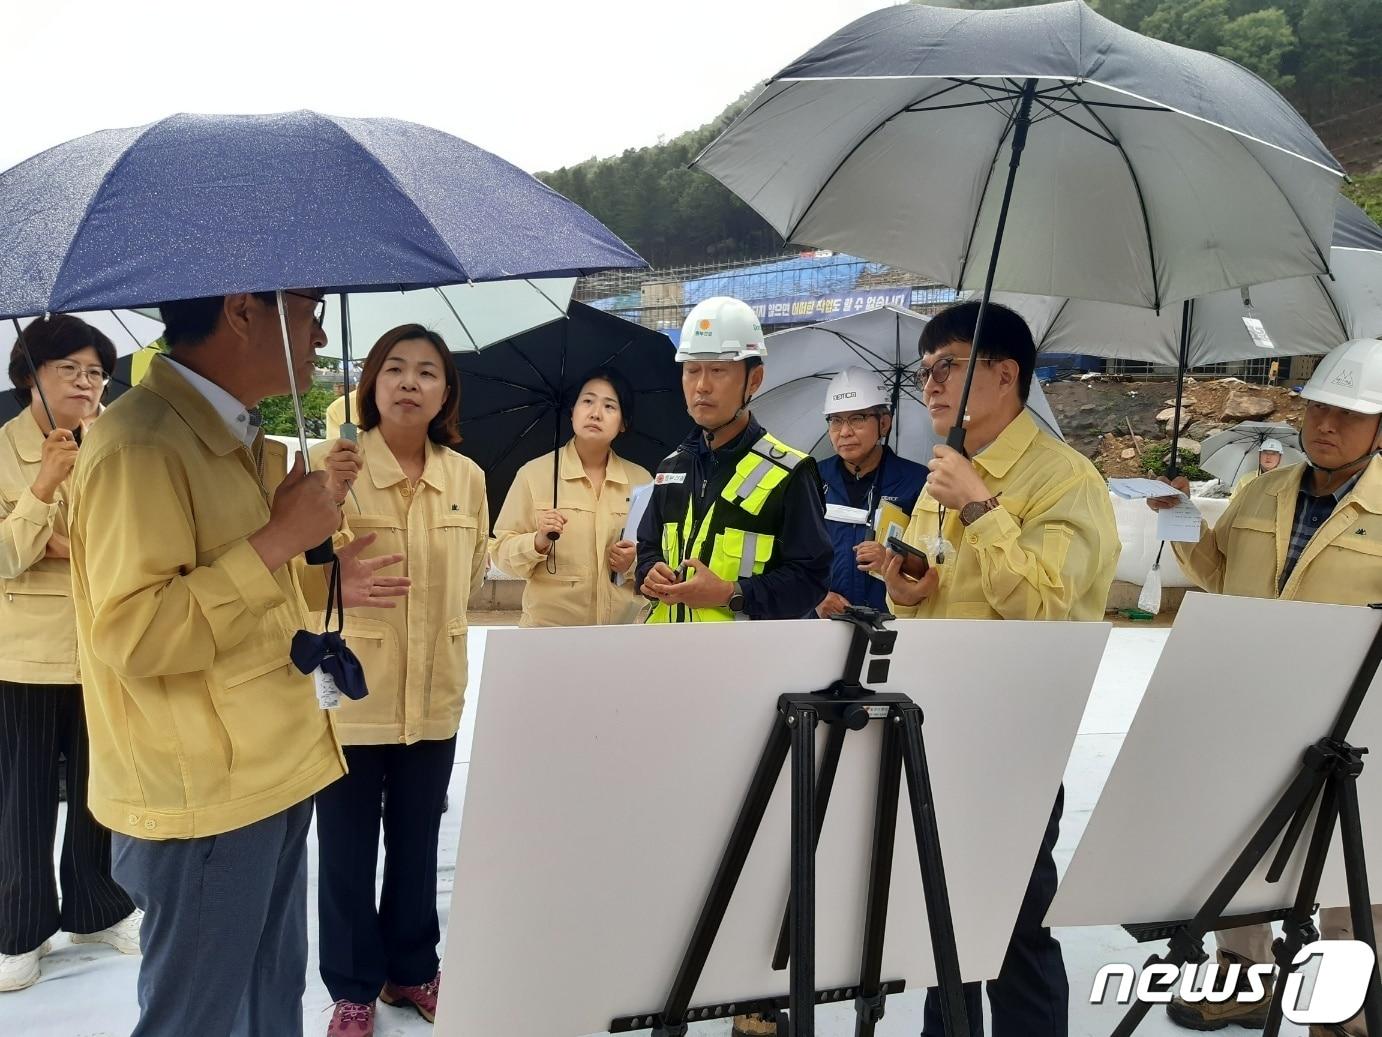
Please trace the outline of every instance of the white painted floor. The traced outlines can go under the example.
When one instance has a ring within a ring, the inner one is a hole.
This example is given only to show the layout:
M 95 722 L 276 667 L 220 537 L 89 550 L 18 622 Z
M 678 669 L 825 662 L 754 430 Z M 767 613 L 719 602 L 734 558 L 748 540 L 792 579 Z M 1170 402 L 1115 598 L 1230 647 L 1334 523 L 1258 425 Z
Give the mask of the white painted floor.
M 59 935 L 54 952 L 43 961 L 43 979 L 29 990 L 0 995 L 0 1032 L 38 1037 L 124 1037 L 137 1019 L 135 983 L 139 961 L 104 948 L 70 945 Z M 1066 772 L 1066 814 L 1056 855 L 1063 870 L 1074 851 L 1128 729 L 1169 630 L 1132 628 L 1114 630 Z M 1094 1007 L 1087 1004 L 1091 980 L 1099 967 L 1115 960 L 1140 964 L 1153 950 L 1136 944 L 1119 928 L 1059 929 L 1071 985 L 1071 1037 L 1107 1037 L 1122 1014 L 1116 1006 Z M 443 819 L 439 868 L 439 905 L 444 933 L 454 873 L 454 859 L 472 727 L 463 720 L 457 764 L 451 784 L 451 810 Z M 307 1037 L 324 1033 L 329 1015 L 329 998 L 315 970 L 317 939 L 315 919 L 316 853 L 312 838 L 309 878 L 309 939 L 311 944 L 304 1018 Z M 910 993 L 889 1000 L 887 1014 L 877 1031 L 880 1037 L 915 1036 L 921 1029 L 921 993 Z M 413 1013 L 380 1005 L 376 1033 L 381 1037 L 429 1034 L 432 1028 Z M 854 1032 L 853 1013 L 847 1006 L 836 1006 L 819 1012 L 817 1030 L 821 1037 L 844 1037 Z M 1144 1037 L 1185 1037 L 1187 1032 L 1176 1027 L 1157 1008 L 1137 1031 Z M 486 631 L 478 627 L 470 632 L 472 678 L 478 678 Z M 728 1021 L 693 1025 L 696 1037 L 728 1037 Z M 1305 1030 L 1285 1024 L 1282 1034 L 1301 1035 Z M 469 694 L 472 704 L 477 693 L 474 679 Z M 465 1035 L 469 1037 L 499 1037 L 503 1035 Z

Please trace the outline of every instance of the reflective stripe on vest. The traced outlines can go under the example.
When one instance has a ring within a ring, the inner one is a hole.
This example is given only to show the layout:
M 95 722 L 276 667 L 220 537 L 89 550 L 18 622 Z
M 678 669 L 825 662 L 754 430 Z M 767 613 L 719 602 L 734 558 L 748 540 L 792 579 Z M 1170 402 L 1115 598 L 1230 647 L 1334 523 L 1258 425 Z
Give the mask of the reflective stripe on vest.
M 791 472 L 806 455 L 765 434 L 737 464 L 735 472 L 719 497 L 753 516 L 760 515 L 774 494 L 783 490 Z M 721 579 L 732 582 L 760 575 L 772 556 L 776 540 L 775 536 L 727 526 L 718 533 L 712 546 L 709 567 Z M 664 561 L 674 570 L 687 558 L 700 558 L 707 538 L 714 526 L 715 502 L 702 518 L 693 538 L 692 524 L 694 505 L 690 503 L 681 524 L 664 523 L 662 542 Z M 732 621 L 736 616 L 726 607 L 689 608 L 657 602 L 645 622 L 651 623 Z

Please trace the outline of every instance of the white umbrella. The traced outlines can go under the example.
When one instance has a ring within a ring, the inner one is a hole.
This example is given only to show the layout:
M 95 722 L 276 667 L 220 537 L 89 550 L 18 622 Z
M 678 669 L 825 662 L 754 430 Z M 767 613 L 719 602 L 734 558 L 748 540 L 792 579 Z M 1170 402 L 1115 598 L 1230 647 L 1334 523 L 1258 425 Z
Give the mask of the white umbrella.
M 114 346 L 118 358 L 129 355 L 158 339 L 163 334 L 163 325 L 160 321 L 131 310 L 78 312 L 72 314 L 104 333 Z M 13 320 L 0 322 L 0 348 L 6 360 L 0 366 L 0 392 L 13 387 L 8 376 L 8 358 L 18 336 Z M 25 327 L 38 317 L 19 318 L 19 326 Z
M 1225 486 L 1232 489 L 1243 474 L 1257 470 L 1259 452 L 1264 441 L 1270 439 L 1278 440 L 1283 447 L 1281 465 L 1295 464 L 1306 460 L 1297 430 L 1286 424 L 1247 421 L 1208 437 L 1201 444 L 1200 467 L 1211 474 Z
M 484 282 L 393 293 L 350 294 L 349 299 L 350 346 L 351 356 L 361 361 L 375 341 L 386 332 L 402 324 L 417 323 L 441 334 L 452 352 L 475 351 L 565 317 L 575 285 L 575 277 Z M 327 306 L 326 331 L 330 342 L 320 355 L 340 359 L 343 340 L 339 297 L 332 297 Z
M 919 361 L 917 346 L 921 331 L 929 318 L 907 310 L 886 306 L 807 326 L 780 331 L 767 337 L 768 357 L 765 380 L 751 407 L 756 418 L 777 437 L 822 459 L 833 453 L 821 407 L 830 379 L 846 367 L 861 366 L 880 373 L 894 389 L 894 425 L 890 443 L 901 456 L 927 464 L 938 442 L 915 379 Z M 1027 406 L 1040 425 L 1060 439 L 1059 427 L 1038 381 L 1034 377 Z

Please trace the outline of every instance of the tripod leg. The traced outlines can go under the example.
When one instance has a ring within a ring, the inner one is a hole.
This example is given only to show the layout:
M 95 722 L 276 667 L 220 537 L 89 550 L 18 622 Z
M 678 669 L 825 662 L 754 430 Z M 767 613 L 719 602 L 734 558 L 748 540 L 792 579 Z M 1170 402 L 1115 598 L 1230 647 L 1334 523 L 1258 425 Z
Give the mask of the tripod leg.
M 855 1037 L 874 1037 L 876 1023 L 882 1016 L 881 970 L 894 850 L 902 764 L 900 724 L 891 715 L 884 725 L 880 762 L 860 979 Z
M 677 1037 L 686 1033 L 686 1016 L 695 987 L 699 980 L 787 756 L 792 734 L 784 716 L 778 714 L 733 827 L 725 850 L 664 1007 L 660 1034 Z
M 1283 937 L 1273 946 L 1278 967 L 1275 985 L 1264 1030 L 1264 1037 L 1277 1037 L 1282 1020 L 1287 975 L 1293 970 L 1292 963 L 1299 949 L 1317 935 L 1312 919 L 1320 881 L 1332 839 L 1338 812 L 1338 802 L 1335 783 L 1331 778 L 1324 786 L 1319 809 L 1294 903 L 1283 924 Z
M 847 730 L 842 724 L 833 724 L 828 727 L 827 740 L 816 787 L 815 831 L 813 844 L 818 847 Z M 790 900 L 785 908 L 772 965 L 774 970 L 786 969 L 789 958 Z
M 815 993 L 815 779 L 815 731 L 818 718 L 814 709 L 791 705 L 786 719 L 791 732 L 791 806 L 790 961 L 789 1006 L 792 1037 L 813 1037 Z
M 908 783 L 913 825 L 920 863 L 933 953 L 937 969 L 939 993 L 947 1037 L 969 1037 L 970 1031 L 968 1023 L 954 930 L 922 731 L 922 712 L 914 703 L 894 707 L 893 715 L 902 727 L 903 755 Z
M 1340 826 L 1354 937 L 1376 951 L 1376 933 L 1373 925 L 1370 896 L 1356 783 L 1357 771 L 1337 777 Z M 1377 968 L 1373 968 L 1364 1005 L 1364 1017 L 1369 1035 L 1382 1035 L 1382 987 Z
M 1301 767 L 1289 787 L 1273 807 L 1195 917 L 1174 936 L 1165 954 L 1152 956 L 1146 964 L 1167 963 L 1181 968 L 1189 960 L 1202 960 L 1202 940 L 1205 934 L 1212 930 L 1255 867 L 1269 851 L 1279 835 L 1288 827 L 1302 803 L 1316 796 L 1323 774 L 1307 765 Z M 1110 1037 L 1130 1037 L 1153 1006 L 1148 1002 L 1135 999 Z M 1195 958 L 1192 950 L 1197 948 L 1201 958 Z

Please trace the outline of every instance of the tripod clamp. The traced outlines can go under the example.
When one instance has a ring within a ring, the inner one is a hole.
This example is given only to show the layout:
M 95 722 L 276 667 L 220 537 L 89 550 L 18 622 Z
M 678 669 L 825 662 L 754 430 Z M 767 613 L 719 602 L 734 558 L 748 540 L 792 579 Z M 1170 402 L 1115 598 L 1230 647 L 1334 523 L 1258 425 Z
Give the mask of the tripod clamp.
M 845 698 L 858 698 L 873 694 L 872 690 L 863 686 L 862 680 L 865 662 L 870 654 L 876 656 L 890 656 L 896 643 L 897 632 L 884 624 L 896 620 L 890 613 L 863 606 L 851 606 L 829 618 L 833 621 L 849 623 L 854 629 L 843 676 L 831 684 L 826 692 Z M 886 683 L 891 661 L 886 658 L 873 658 L 868 665 L 867 683 Z

